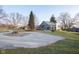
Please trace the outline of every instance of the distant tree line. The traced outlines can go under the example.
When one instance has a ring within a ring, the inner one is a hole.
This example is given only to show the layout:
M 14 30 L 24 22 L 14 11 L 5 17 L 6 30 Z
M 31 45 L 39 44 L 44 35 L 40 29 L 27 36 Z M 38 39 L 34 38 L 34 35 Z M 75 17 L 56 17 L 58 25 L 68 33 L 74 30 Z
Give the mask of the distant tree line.
M 50 22 L 57 23 L 57 20 L 60 21 L 60 28 L 63 30 L 67 30 L 71 29 L 74 25 L 79 25 L 79 13 L 77 13 L 72 19 L 69 13 L 65 12 L 62 13 L 60 13 L 60 14 L 57 18 L 53 15 L 51 16 L 50 21 Z
M 27 19 L 28 21 L 28 27 L 30 30 L 34 30 L 35 28 L 35 16 L 33 12 L 34 11 L 31 11 L 29 17 L 27 17 L 17 12 L 18 13 L 13 13 L 7 14 L 1 7 L 0 9 L 0 23 L 5 22 L 7 24 L 13 25 L 13 26 L 17 27 L 19 24 L 20 23 L 25 26 L 27 26 Z M 57 20 L 60 20 L 61 22 L 61 29 L 64 30 L 70 29 L 72 26 L 79 23 L 79 13 L 77 14 L 72 18 L 71 17 L 69 13 L 65 12 L 66 13 L 62 12 L 64 13 L 60 13 L 59 17 L 55 17 L 53 14 L 50 18 L 50 22 L 57 23 Z M 37 16 L 38 16 L 38 15 L 37 14 Z
M 30 30 L 34 30 L 35 26 L 35 16 L 32 11 L 30 12 L 29 19 L 27 18 L 29 17 L 26 17 L 23 15 L 17 12 L 18 13 L 12 13 L 8 14 L 5 12 L 4 11 L 1 7 L 0 10 L 0 24 L 5 22 L 7 25 L 11 25 L 15 27 L 19 26 L 17 25 L 22 25 L 27 26 L 27 19 L 28 21 L 28 27 Z

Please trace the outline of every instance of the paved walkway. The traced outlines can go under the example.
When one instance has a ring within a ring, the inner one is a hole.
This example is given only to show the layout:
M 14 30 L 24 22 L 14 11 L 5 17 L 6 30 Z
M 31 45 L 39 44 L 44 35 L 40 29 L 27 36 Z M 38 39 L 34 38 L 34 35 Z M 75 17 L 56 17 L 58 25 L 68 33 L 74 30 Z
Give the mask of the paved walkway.
M 63 37 L 51 35 L 37 32 L 26 32 L 26 34 L 29 33 L 28 35 L 20 37 L 19 36 L 15 37 L 16 36 L 5 36 L 4 33 L 0 33 L 0 48 L 7 49 L 20 48 L 18 47 L 29 48 L 35 48 L 48 45 L 52 43 L 54 43 L 60 40 L 61 40 L 65 39 Z

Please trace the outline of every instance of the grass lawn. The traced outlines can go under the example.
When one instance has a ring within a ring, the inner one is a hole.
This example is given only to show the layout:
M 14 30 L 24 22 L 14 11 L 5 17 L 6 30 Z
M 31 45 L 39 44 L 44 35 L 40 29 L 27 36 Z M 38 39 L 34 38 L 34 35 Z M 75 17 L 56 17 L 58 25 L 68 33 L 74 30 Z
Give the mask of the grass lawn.
M 56 35 L 65 37 L 67 39 L 59 41 L 55 43 L 45 47 L 35 48 L 25 48 L 27 49 L 23 48 L 12 49 L 0 50 L 0 53 L 7 53 L 14 54 L 12 53 L 16 54 L 15 53 L 17 54 L 24 53 L 22 54 L 26 53 L 31 54 L 29 53 L 34 54 L 53 54 L 51 53 L 59 54 L 63 54 L 61 53 L 65 54 L 78 53 L 79 53 L 79 33 L 73 32 L 67 32 L 61 31 L 63 32 L 58 31 L 54 32 L 44 32 L 44 33 L 52 35 Z

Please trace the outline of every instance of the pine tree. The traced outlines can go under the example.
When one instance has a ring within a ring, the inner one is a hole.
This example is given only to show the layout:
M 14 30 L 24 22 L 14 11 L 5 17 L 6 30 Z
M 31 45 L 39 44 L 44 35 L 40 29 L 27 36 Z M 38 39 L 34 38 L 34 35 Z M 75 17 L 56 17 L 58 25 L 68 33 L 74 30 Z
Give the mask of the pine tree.
M 31 10 L 29 17 L 29 21 L 28 26 L 30 30 L 34 30 L 35 29 L 35 25 L 34 18 L 35 20 L 33 12 Z
M 50 17 L 50 22 L 55 25 L 52 25 L 52 27 L 51 31 L 55 31 L 56 29 L 56 23 L 57 23 L 53 14 L 51 18 Z
M 56 21 L 54 15 L 52 15 L 51 19 L 50 17 L 50 22 L 56 23 Z

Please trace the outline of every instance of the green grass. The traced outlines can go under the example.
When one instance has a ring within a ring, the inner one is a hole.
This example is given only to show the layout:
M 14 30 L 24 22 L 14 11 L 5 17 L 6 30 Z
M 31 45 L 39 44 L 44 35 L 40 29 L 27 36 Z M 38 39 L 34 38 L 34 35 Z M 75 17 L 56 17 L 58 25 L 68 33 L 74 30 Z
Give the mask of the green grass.
M 72 54 L 73 52 L 73 54 L 77 53 L 75 54 L 79 53 L 79 33 L 77 32 L 78 33 L 74 32 L 68 32 L 64 31 L 60 32 L 61 31 L 58 31 L 54 32 L 42 32 L 44 33 L 52 35 L 56 35 L 60 36 L 65 37 L 65 40 L 62 40 L 50 45 L 46 46 L 47 47 L 33 48 L 25 48 L 27 49 L 23 48 L 12 49 L 0 50 L 0 53 L 4 53 L 15 54 L 21 54 L 19 53 L 24 54 L 24 53 L 31 54 L 53 54 L 51 53 L 58 54 Z

